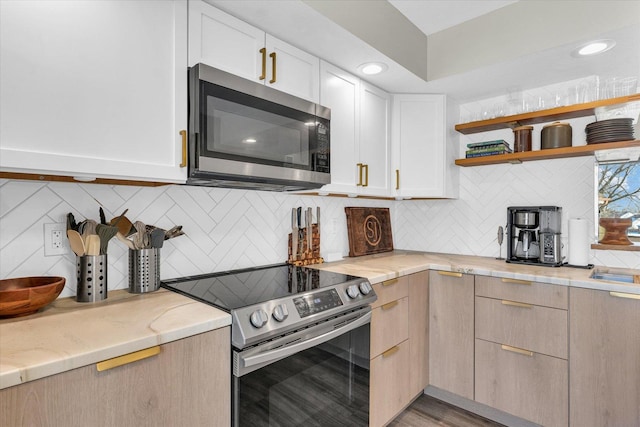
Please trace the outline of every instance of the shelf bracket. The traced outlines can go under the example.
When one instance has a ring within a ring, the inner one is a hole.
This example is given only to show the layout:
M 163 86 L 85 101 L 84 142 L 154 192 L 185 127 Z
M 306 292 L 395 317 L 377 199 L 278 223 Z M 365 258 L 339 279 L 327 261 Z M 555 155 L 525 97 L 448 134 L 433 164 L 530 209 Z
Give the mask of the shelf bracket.
M 509 160 L 508 163 L 513 164 L 521 164 L 523 163 L 522 160 L 518 159 L 513 159 L 515 160 Z

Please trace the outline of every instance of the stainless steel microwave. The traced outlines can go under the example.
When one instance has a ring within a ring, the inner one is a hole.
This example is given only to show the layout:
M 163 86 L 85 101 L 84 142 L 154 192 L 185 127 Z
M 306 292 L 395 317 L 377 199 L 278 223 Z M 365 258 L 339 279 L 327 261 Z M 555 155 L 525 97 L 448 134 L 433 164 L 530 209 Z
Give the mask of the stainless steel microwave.
M 189 148 L 187 184 L 278 191 L 304 190 L 318 188 L 330 182 L 330 109 L 203 64 L 198 64 L 189 69 Z

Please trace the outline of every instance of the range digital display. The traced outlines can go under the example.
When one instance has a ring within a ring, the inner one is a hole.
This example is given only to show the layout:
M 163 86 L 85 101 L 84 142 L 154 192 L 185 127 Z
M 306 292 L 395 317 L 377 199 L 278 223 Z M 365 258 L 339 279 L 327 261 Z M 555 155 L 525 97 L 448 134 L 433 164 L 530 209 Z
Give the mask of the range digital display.
M 314 294 L 298 297 L 293 299 L 296 308 L 301 318 L 302 318 L 343 305 L 342 301 L 335 289 L 331 289 L 325 291 L 313 293 Z

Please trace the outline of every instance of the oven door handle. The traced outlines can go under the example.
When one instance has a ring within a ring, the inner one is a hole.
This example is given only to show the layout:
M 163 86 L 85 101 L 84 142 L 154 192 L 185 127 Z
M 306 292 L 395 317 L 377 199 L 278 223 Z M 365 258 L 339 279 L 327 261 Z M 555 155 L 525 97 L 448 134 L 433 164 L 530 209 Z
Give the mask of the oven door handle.
M 304 341 L 287 346 L 251 356 L 243 357 L 241 354 L 240 356 L 245 368 L 260 364 L 272 362 L 289 356 L 323 343 L 335 338 L 345 333 L 367 324 L 371 322 L 371 312 L 367 312 L 366 314 L 342 327 L 317 336 Z

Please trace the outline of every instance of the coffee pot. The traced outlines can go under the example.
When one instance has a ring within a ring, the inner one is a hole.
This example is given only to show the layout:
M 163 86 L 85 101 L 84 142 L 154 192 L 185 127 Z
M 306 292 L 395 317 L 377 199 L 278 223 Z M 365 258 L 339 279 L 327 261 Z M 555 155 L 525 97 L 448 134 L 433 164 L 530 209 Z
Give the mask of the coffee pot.
M 538 241 L 537 234 L 535 230 L 520 230 L 518 236 L 518 240 L 516 245 L 515 254 L 516 258 L 525 260 L 532 259 L 538 259 L 540 254 Z

